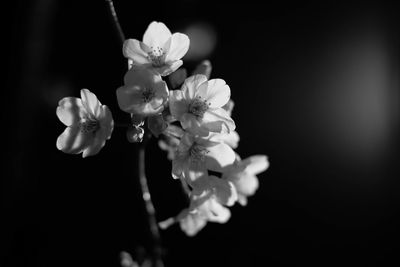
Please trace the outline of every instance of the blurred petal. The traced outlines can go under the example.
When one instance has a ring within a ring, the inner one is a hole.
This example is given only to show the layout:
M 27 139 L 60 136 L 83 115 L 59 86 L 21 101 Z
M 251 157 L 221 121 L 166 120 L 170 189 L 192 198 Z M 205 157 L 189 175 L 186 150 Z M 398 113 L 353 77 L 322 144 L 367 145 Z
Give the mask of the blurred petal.
M 180 120 L 183 115 L 184 114 L 188 112 L 188 105 L 187 101 L 183 98 L 183 92 L 180 90 L 172 90 L 171 92 L 170 90 L 169 104 L 169 108 L 172 116 L 176 119 Z
M 267 156 L 263 155 L 257 155 L 247 158 L 239 163 L 245 166 L 246 166 L 245 171 L 247 172 L 255 175 L 260 173 L 266 170 L 269 166 L 269 162 Z
M 218 144 L 207 148 L 209 152 L 209 153 L 206 154 L 205 158 L 207 169 L 214 171 L 221 172 L 222 172 L 223 168 L 224 168 L 231 164 L 235 161 L 235 153 L 232 149 L 232 148 L 227 145 L 223 143 Z
M 170 83 L 173 89 L 177 89 L 180 85 L 182 85 L 184 81 L 187 77 L 187 72 L 185 68 L 181 68 L 177 70 L 170 75 L 169 78 Z
M 58 117 L 63 124 L 67 126 L 70 126 L 79 122 L 84 115 L 85 114 L 85 110 L 82 104 L 81 99 L 73 97 L 65 97 L 59 101 L 58 106 L 56 110 L 56 113 Z
M 187 52 L 189 48 L 190 42 L 190 41 L 187 35 L 180 33 L 174 33 L 171 38 L 171 44 L 165 60 L 166 62 L 178 60 L 182 58 Z
M 180 67 L 182 66 L 183 62 L 182 60 L 178 60 L 174 61 L 167 62 L 162 66 L 154 69 L 162 76 L 167 76 L 174 72 Z
M 210 176 L 209 178 L 211 186 L 213 187 L 214 194 L 219 203 L 224 204 L 222 205 L 232 206 L 236 201 L 238 197 L 237 194 L 236 189 L 232 183 L 226 180 L 218 178 L 219 177 L 214 176 Z
M 193 71 L 192 75 L 200 74 L 205 75 L 208 80 L 211 74 L 212 68 L 211 62 L 208 60 L 204 60 L 198 65 L 197 66 L 195 70 Z

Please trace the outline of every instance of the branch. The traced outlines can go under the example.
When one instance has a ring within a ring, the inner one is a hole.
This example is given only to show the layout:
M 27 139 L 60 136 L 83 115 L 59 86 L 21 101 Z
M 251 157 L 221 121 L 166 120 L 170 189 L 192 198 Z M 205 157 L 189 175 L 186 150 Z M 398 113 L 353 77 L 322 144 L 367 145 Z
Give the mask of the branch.
M 104 1 L 108 2 L 109 8 L 114 24 L 115 27 L 117 31 L 119 38 L 121 42 L 121 44 L 123 44 L 125 40 L 125 36 L 120 25 L 118 17 L 115 10 L 114 5 L 112 0 L 106 0 Z

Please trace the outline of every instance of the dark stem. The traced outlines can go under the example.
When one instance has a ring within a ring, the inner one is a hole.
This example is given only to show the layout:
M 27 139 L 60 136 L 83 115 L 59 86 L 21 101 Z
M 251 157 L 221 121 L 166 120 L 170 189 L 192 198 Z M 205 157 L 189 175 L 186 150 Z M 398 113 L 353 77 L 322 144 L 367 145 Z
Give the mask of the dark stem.
M 125 36 L 120 25 L 118 17 L 114 7 L 113 1 L 111 0 L 106 0 L 107 3 L 108 1 L 109 8 L 114 24 L 114 25 L 116 28 L 119 38 L 121 42 L 121 44 L 123 44 L 125 40 Z
M 139 163 L 138 169 L 139 179 L 141 187 L 142 193 L 142 197 L 145 204 L 145 209 L 146 209 L 150 230 L 151 235 L 153 240 L 153 249 L 152 253 L 153 259 L 153 266 L 159 267 L 163 267 L 162 258 L 162 252 L 161 239 L 155 213 L 155 209 L 151 199 L 151 196 L 148 185 L 145 170 L 145 151 L 146 145 L 150 137 L 145 135 L 143 142 L 139 144 L 138 159 L 138 165 Z

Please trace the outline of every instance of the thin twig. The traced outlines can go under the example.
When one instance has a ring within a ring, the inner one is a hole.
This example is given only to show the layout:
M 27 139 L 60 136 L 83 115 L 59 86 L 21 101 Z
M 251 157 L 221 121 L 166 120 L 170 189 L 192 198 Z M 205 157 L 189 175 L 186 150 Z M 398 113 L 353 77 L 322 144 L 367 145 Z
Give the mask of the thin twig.
M 110 12 L 114 22 L 114 24 L 116 28 L 119 38 L 121 42 L 121 44 L 123 44 L 125 40 L 125 36 L 120 25 L 118 17 L 114 7 L 113 1 L 111 0 L 106 0 L 106 2 L 108 2 Z
M 147 142 L 149 138 L 147 135 L 139 146 L 138 157 L 139 164 L 138 169 L 139 173 L 139 177 L 142 193 L 142 197 L 145 204 L 146 211 L 148 216 L 148 219 L 151 235 L 153 239 L 153 249 L 152 253 L 153 253 L 154 266 L 160 267 L 163 266 L 162 259 L 162 254 L 161 239 L 155 213 L 155 209 L 151 199 L 151 195 L 149 189 L 145 172 L 145 150 Z

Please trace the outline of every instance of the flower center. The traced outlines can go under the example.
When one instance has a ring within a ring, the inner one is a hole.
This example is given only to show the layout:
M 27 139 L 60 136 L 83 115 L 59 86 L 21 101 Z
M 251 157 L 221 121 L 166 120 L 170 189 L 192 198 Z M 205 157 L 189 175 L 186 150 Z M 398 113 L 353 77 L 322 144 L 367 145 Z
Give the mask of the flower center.
M 204 161 L 205 155 L 209 152 L 205 147 L 195 144 L 193 144 L 189 150 L 189 157 L 191 162 L 193 163 L 200 162 Z
M 198 96 L 194 99 L 193 99 L 189 106 L 189 113 L 191 113 L 196 116 L 196 117 L 201 118 L 203 117 L 205 112 L 208 110 L 210 103 L 209 104 L 206 100 L 202 100 L 201 96 Z
M 98 121 L 97 120 L 87 119 L 83 119 L 79 124 L 80 131 L 83 133 L 91 133 L 97 131 L 100 127 L 100 125 Z
M 147 88 L 143 90 L 142 94 L 142 98 L 143 102 L 147 103 L 150 102 L 155 95 L 155 93 L 151 88 Z
M 160 67 L 164 65 L 165 61 L 165 53 L 162 48 L 158 47 L 151 47 L 151 51 L 148 53 L 148 57 L 154 67 Z

